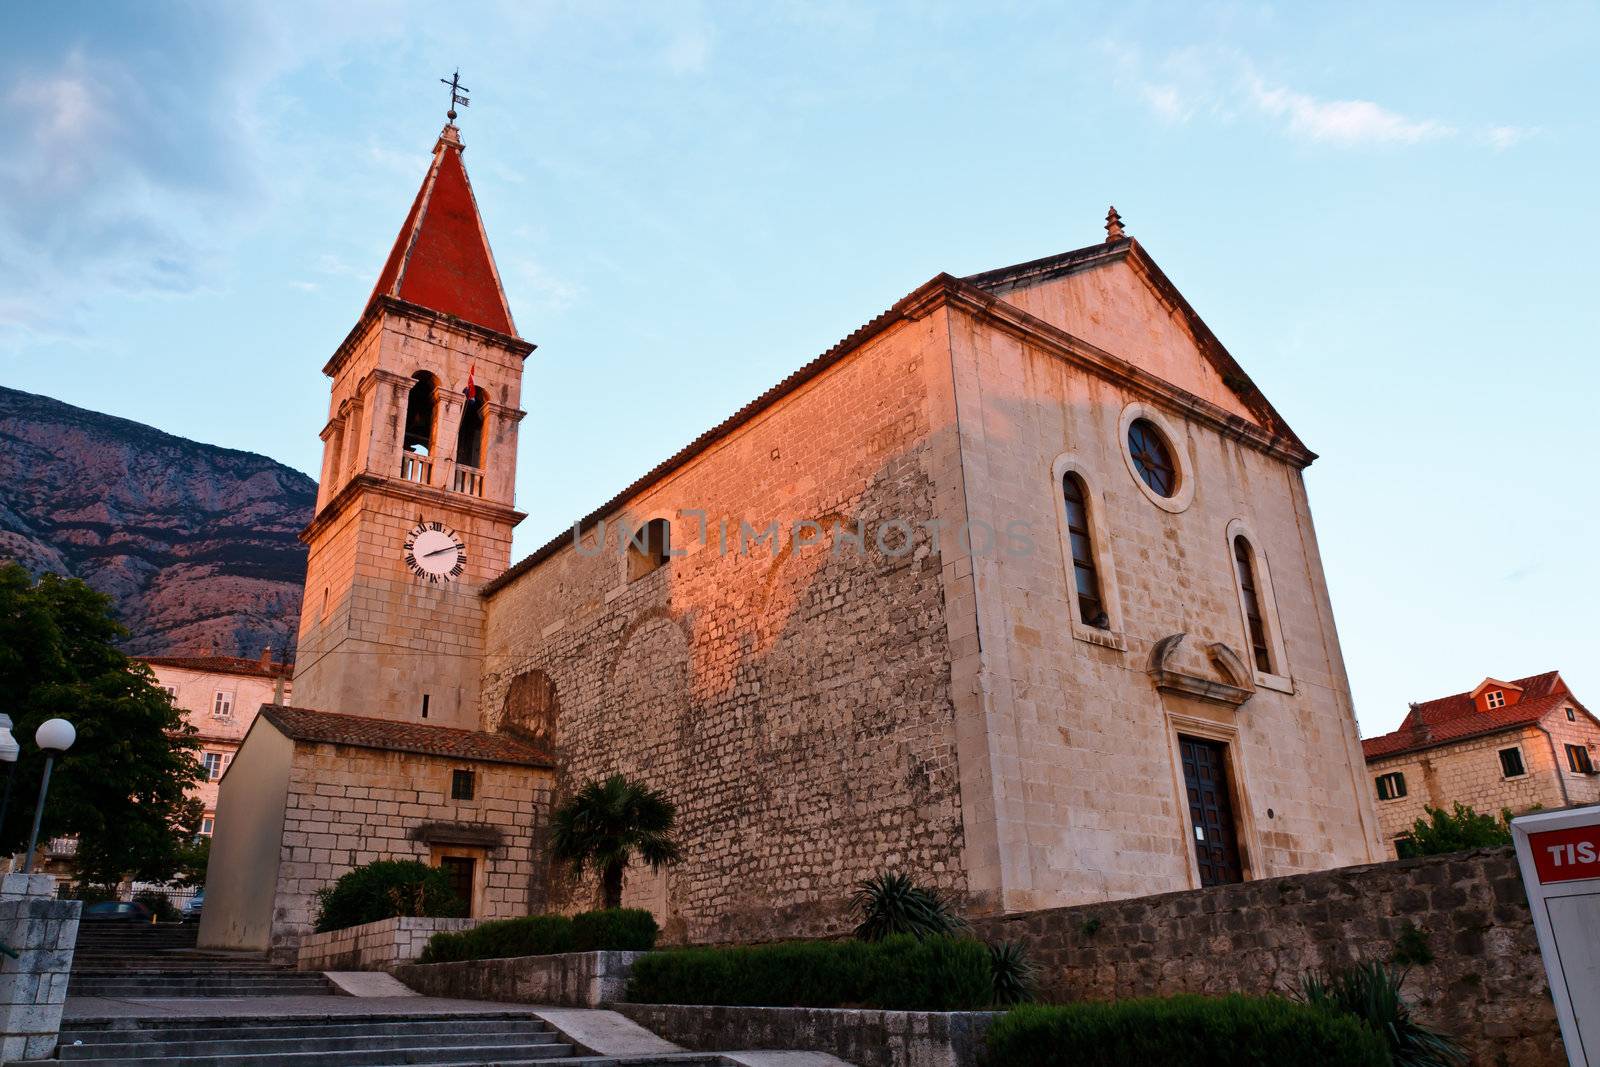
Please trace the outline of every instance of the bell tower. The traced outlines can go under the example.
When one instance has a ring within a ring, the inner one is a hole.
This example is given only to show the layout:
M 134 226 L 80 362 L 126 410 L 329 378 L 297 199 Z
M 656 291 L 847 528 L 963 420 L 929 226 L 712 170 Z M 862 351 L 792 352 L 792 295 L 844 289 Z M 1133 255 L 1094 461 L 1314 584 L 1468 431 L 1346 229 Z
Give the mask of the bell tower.
M 294 703 L 317 710 L 477 730 L 478 693 L 483 651 L 483 611 L 477 589 L 509 566 L 512 528 L 524 517 L 513 505 L 522 369 L 534 346 L 518 337 L 462 159 L 464 148 L 453 120 L 443 128 L 426 175 L 361 317 L 323 369 L 332 385 L 316 514 L 301 536 L 310 548 L 298 643 Z

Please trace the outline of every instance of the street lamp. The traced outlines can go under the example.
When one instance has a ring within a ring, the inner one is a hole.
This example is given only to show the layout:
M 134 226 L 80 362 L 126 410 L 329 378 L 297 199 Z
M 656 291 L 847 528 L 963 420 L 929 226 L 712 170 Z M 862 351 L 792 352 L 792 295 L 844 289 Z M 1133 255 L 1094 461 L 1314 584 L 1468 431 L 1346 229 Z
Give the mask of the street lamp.
M 0 714 L 0 762 L 4 762 L 7 766 L 6 780 L 3 797 L 0 801 L 0 835 L 3 835 L 16 768 L 21 748 L 11 732 L 13 722 L 8 715 Z
M 54 758 L 71 747 L 76 737 L 76 730 L 68 720 L 53 717 L 41 724 L 35 734 L 35 741 L 47 755 L 23 873 L 31 874 Z

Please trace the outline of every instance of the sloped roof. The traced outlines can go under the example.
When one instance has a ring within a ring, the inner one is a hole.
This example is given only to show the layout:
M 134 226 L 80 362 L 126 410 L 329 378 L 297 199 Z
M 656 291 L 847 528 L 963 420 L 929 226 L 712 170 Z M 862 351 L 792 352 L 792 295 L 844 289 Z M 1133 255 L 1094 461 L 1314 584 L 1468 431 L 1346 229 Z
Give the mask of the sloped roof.
M 1473 691 L 1466 691 L 1413 705 L 1398 730 L 1361 741 L 1367 761 L 1534 725 L 1551 711 L 1568 704 L 1589 714 L 1573 697 L 1556 670 L 1510 682 L 1524 693 L 1515 705 L 1479 712 L 1473 700 Z
M 941 272 L 711 428 L 648 471 L 573 525 L 585 532 L 637 494 L 684 465 L 782 399 L 815 378 L 900 321 L 912 318 L 927 301 L 940 293 L 979 297 L 987 301 L 999 300 L 1008 282 L 1052 270 L 1111 262 L 1134 254 L 1167 300 L 1186 315 L 1211 360 L 1223 374 L 1225 380 L 1259 416 L 1265 429 L 1308 463 L 1315 458 L 1233 360 L 1136 240 L 1128 238 L 1112 242 L 1104 242 L 1044 259 L 961 278 Z M 573 537 L 571 526 L 481 587 L 480 594 L 488 598 L 559 551 Z
M 433 160 L 368 301 L 369 307 L 380 295 L 393 297 L 504 334 L 515 336 L 515 329 L 462 158 L 463 147 L 453 126 L 447 125 L 435 148 Z
M 273 660 L 265 663 L 258 659 L 224 656 L 139 656 L 131 658 L 149 665 L 189 670 L 194 672 L 229 674 L 268 678 L 291 678 L 294 670 L 294 662 L 282 663 Z
M 413 753 L 453 759 L 548 768 L 555 767 L 555 760 L 545 751 L 512 736 L 415 723 L 409 723 L 283 706 L 263 705 L 259 714 L 287 737 L 296 741 L 345 745 L 380 750 Z

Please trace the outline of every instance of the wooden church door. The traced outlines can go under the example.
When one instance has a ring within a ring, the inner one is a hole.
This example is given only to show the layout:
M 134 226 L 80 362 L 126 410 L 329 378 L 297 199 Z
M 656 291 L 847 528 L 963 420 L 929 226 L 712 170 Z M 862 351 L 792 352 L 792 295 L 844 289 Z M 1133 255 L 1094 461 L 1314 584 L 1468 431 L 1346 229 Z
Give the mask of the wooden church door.
M 1179 743 L 1194 842 L 1202 887 L 1243 882 L 1243 873 L 1227 771 L 1226 746 L 1219 742 L 1180 736 Z

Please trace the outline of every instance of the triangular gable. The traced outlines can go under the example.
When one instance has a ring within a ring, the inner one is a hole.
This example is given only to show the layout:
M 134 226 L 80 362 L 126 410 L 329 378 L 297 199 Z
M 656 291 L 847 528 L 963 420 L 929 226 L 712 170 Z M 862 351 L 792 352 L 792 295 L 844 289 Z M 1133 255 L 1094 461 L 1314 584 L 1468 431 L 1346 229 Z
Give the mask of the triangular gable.
M 515 335 L 515 328 L 462 158 L 462 146 L 452 127 L 447 127 L 436 146 L 434 158 L 370 297 L 391 296 L 503 334 Z
M 1231 413 L 1305 447 L 1137 241 L 1125 238 L 1039 260 L 969 276 L 967 281 L 1037 317 Z
M 1485 690 L 1492 688 L 1521 692 L 1523 687 L 1514 683 L 1502 681 L 1492 678 L 1487 678 L 1471 691 L 1470 695 L 1475 699 L 1481 695 Z

